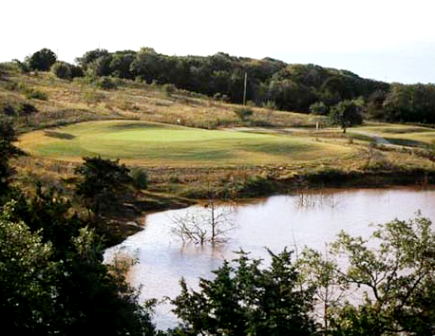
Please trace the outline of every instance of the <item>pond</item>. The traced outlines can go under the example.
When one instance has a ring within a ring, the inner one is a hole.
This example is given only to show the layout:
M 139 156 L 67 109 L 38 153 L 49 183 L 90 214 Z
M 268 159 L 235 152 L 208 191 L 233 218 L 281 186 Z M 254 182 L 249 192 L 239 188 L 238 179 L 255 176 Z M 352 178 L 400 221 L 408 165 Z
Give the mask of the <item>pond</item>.
M 128 238 L 121 244 L 106 251 L 105 259 L 109 262 L 115 253 L 137 258 L 138 262 L 128 274 L 128 281 L 135 286 L 142 286 L 140 299 L 153 298 L 161 299 L 165 297 L 175 298 L 179 293 L 179 278 L 184 277 L 189 285 L 195 288 L 199 277 L 212 278 L 211 271 L 219 267 L 224 259 L 230 260 L 237 257 L 236 252 L 242 249 L 255 258 L 267 258 L 266 247 L 277 253 L 287 247 L 300 250 L 306 245 L 315 249 L 323 251 L 327 243 L 333 241 L 338 233 L 343 230 L 353 235 L 369 236 L 374 228 L 370 224 L 382 223 L 395 219 L 407 220 L 420 211 L 423 216 L 435 221 L 435 191 L 406 188 L 387 189 L 320 190 L 316 192 L 285 196 L 275 196 L 246 204 L 230 205 L 226 204 L 215 207 L 194 206 L 186 209 L 166 211 L 149 215 L 144 218 L 144 230 Z M 213 213 L 221 219 L 229 230 L 224 236 L 228 241 L 215 247 L 191 243 L 184 243 L 174 231 L 180 221 L 197 220 L 205 220 Z M 157 308 L 154 321 L 160 330 L 175 326 L 177 320 L 170 312 L 171 308 L 170 304 L 162 304 Z

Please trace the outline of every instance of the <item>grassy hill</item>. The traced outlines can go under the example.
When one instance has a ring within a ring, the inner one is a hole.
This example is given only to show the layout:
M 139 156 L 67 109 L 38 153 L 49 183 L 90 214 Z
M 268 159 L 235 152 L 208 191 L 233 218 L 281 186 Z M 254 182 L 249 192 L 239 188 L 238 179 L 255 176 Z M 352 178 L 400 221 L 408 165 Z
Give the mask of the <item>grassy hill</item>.
M 339 174 L 372 174 L 376 172 L 391 173 L 415 171 L 431 172 L 433 164 L 429 159 L 430 152 L 427 148 L 435 138 L 431 128 L 408 125 L 377 124 L 371 123 L 350 130 L 344 136 L 338 128 L 327 128 L 324 117 L 248 106 L 253 114 L 242 120 L 235 112 L 242 106 L 226 103 L 198 94 L 163 86 L 128 80 L 113 79 L 116 89 L 104 90 L 97 84 L 83 78 L 70 81 L 58 79 L 49 73 L 22 74 L 7 66 L 0 78 L 0 110 L 8 111 L 21 135 L 18 145 L 30 155 L 16 160 L 15 167 L 19 173 L 18 183 L 30 185 L 37 179 L 51 185 L 61 185 L 60 180 L 71 178 L 81 157 L 99 155 L 109 158 L 119 158 L 128 165 L 147 167 L 152 191 L 202 196 L 205 188 L 220 190 L 232 183 L 240 191 L 253 177 L 258 176 L 263 180 L 292 181 L 296 178 L 333 171 Z M 21 110 L 25 104 L 35 107 L 36 112 L 25 113 Z M 316 124 L 322 126 L 317 131 Z

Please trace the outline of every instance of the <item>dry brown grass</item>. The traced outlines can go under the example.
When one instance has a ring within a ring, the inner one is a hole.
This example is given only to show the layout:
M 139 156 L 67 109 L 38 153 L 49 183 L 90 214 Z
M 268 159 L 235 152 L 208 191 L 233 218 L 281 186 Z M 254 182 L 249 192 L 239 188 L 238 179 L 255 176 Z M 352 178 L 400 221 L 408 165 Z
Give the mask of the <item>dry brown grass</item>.
M 36 77 L 13 72 L 8 79 L 8 83 L 0 84 L 0 99 L 17 104 L 22 101 L 28 101 L 19 87 L 31 88 L 45 93 L 49 96 L 47 101 L 33 99 L 29 100 L 40 112 L 39 120 L 20 120 L 20 127 L 24 130 L 53 125 L 55 119 L 59 124 L 85 120 L 94 120 L 112 118 L 123 118 L 162 122 L 210 129 L 229 126 L 242 126 L 299 127 L 297 126 L 313 127 L 318 117 L 294 113 L 277 111 L 261 108 L 251 108 L 254 112 L 252 117 L 245 121 L 240 120 L 234 112 L 237 105 L 229 104 L 196 94 L 178 90 L 169 94 L 160 86 L 152 85 L 130 81 L 117 80 L 119 89 L 107 91 L 99 89 L 82 78 L 71 81 L 61 80 L 48 73 L 39 73 Z M 61 111 L 78 111 L 82 116 L 77 116 L 72 120 L 67 116 L 56 116 Z M 18 89 L 8 90 L 14 82 Z M 52 123 L 47 122 L 52 115 Z

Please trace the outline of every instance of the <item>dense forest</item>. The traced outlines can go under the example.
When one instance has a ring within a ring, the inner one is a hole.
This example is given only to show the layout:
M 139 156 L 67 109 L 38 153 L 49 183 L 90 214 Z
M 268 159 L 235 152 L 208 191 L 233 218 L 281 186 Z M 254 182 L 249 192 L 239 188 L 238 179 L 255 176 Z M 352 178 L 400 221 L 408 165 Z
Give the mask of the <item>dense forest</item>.
M 76 59 L 77 66 L 56 60 L 56 54 L 47 49 L 43 49 L 30 56 L 23 62 L 18 62 L 24 71 L 36 70 L 45 71 L 51 70 L 61 78 L 71 78 L 85 76 L 91 80 L 95 80 L 108 77 L 136 80 L 148 83 L 168 84 L 178 88 L 211 96 L 234 103 L 243 103 L 245 99 L 250 104 L 283 110 L 325 115 L 337 108 L 340 102 L 356 102 L 365 118 L 393 122 L 406 122 L 435 124 L 435 85 L 431 84 L 406 85 L 397 83 L 392 84 L 363 78 L 349 71 L 326 68 L 311 64 L 290 64 L 270 58 L 265 58 L 260 60 L 248 58 L 231 56 L 225 53 L 218 53 L 211 56 L 169 56 L 157 53 L 153 48 L 143 48 L 138 51 L 127 50 L 112 52 L 102 49 L 91 50 Z M 246 79 L 246 96 L 244 89 L 245 75 Z

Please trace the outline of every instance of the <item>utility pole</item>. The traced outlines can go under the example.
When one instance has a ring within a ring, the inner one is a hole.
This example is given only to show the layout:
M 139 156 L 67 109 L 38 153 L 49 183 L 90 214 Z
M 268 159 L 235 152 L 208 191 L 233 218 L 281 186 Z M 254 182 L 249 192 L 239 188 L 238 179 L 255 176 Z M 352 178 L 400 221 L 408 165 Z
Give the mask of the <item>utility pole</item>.
M 243 103 L 243 105 L 246 105 L 246 100 L 247 84 L 247 72 L 245 72 L 244 85 Z

